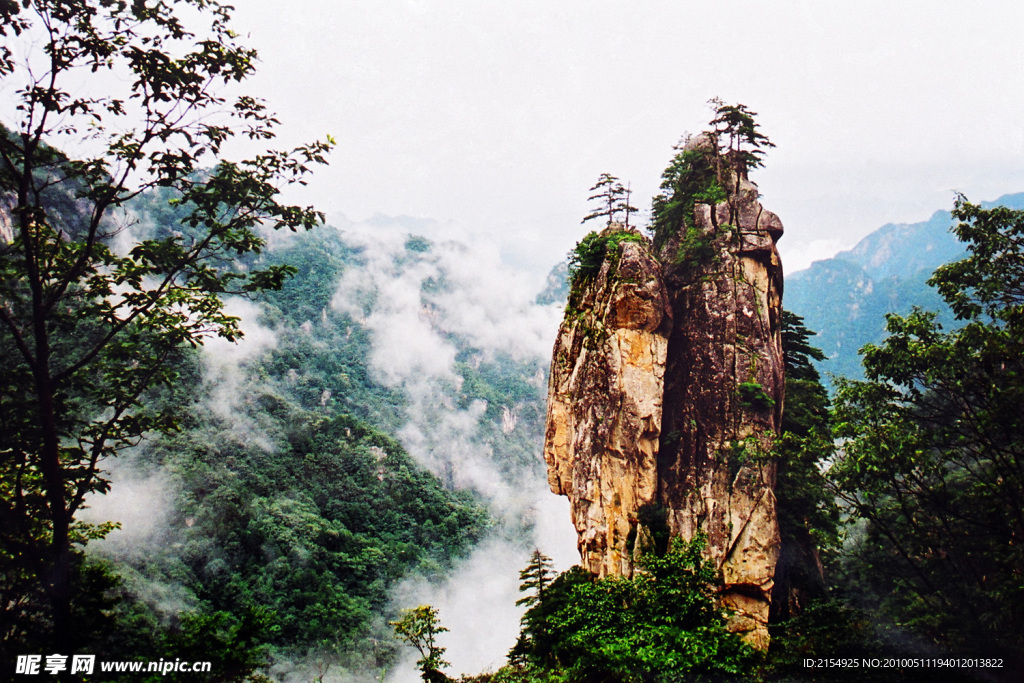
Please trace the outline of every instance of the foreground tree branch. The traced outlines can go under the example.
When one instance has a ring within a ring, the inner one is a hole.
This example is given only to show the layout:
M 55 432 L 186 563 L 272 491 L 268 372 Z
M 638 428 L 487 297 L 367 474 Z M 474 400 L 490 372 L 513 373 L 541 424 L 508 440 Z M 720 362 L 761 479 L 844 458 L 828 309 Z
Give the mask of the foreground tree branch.
M 333 141 L 315 142 L 290 151 L 271 151 L 234 164 L 219 158 L 223 143 L 240 135 L 256 140 L 272 140 L 277 121 L 259 100 L 246 94 L 230 102 L 219 92 L 251 76 L 257 56 L 229 27 L 231 8 L 214 0 L 172 0 L 128 3 L 79 0 L 36 0 L 0 4 L 0 81 L 17 95 L 16 117 L 0 125 L 0 204 L 14 233 L 10 243 L 0 245 L 0 376 L 0 496 L 4 501 L 0 548 L 0 576 L 7 594 L 27 577 L 42 587 L 47 600 L 45 623 L 33 625 L 64 647 L 72 644 L 71 606 L 75 592 L 72 559 L 76 547 L 104 531 L 77 523 L 73 517 L 87 495 L 108 490 L 100 464 L 149 432 L 175 430 L 174 415 L 149 412 L 143 399 L 147 391 L 177 378 L 167 362 L 181 346 L 196 346 L 212 335 L 234 340 L 241 335 L 237 319 L 225 313 L 223 295 L 277 288 L 294 270 L 286 266 L 259 267 L 264 228 L 310 229 L 323 219 L 315 209 L 281 204 L 278 192 L 289 183 L 302 183 L 313 166 L 325 163 Z M 127 203 L 142 192 L 163 188 L 190 211 L 180 226 L 155 226 L 153 234 L 137 236 L 126 249 L 111 238 L 131 224 Z M 23 595 L 0 604 L 6 636 L 39 613 L 25 609 Z

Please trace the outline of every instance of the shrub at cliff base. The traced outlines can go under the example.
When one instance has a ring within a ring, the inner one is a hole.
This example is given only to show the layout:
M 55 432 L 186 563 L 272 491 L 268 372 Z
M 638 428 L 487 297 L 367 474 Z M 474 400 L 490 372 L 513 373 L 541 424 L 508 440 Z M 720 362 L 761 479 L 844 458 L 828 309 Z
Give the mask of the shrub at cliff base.
M 756 653 L 725 628 L 726 618 L 715 603 L 716 571 L 701 555 L 704 542 L 700 539 L 688 544 L 675 538 L 664 556 L 647 555 L 642 562 L 643 570 L 632 578 L 612 577 L 597 580 L 577 566 L 562 574 L 545 590 L 544 595 L 524 616 L 521 637 L 510 654 L 511 665 L 498 672 L 492 680 L 641 681 L 697 680 L 706 675 L 718 678 L 750 671 L 757 660 Z

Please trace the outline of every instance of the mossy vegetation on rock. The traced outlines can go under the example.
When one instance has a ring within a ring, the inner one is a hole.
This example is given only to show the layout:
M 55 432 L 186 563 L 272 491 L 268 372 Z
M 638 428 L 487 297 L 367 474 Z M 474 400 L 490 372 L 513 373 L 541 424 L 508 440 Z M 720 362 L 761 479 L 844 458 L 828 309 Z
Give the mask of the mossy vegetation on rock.
M 569 255 L 569 274 L 573 283 L 581 283 L 591 279 L 598 273 L 607 256 L 611 256 L 612 263 L 617 262 L 617 256 L 621 254 L 620 244 L 624 242 L 645 242 L 644 237 L 638 232 L 622 228 L 620 224 L 613 224 L 602 233 L 590 232 L 580 241 Z

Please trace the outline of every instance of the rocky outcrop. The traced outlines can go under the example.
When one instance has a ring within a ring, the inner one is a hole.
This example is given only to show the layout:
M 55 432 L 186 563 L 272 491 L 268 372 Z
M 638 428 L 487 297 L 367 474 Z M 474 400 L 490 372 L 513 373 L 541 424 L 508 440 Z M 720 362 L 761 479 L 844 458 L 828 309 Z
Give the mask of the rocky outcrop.
M 752 645 L 767 648 L 767 626 L 771 592 L 779 541 L 774 495 L 775 465 L 772 455 L 774 439 L 780 429 L 784 392 L 781 326 L 782 271 L 774 241 L 783 233 L 780 219 L 760 206 L 756 187 L 744 178 L 734 178 L 730 200 L 713 206 L 697 204 L 694 214 L 694 230 L 671 237 L 660 251 L 676 323 L 671 334 L 667 361 L 664 417 L 658 459 L 660 500 L 667 509 L 670 531 L 688 540 L 701 531 L 707 536 L 708 554 L 721 569 L 724 586 L 721 603 L 733 612 L 732 629 L 745 633 Z M 687 240 L 706 243 L 712 258 L 688 258 Z
M 598 575 L 631 574 L 636 540 L 650 533 L 639 521 L 644 505 L 656 504 L 665 511 L 670 532 L 689 541 L 699 534 L 706 536 L 706 554 L 722 572 L 721 604 L 732 613 L 730 627 L 757 648 L 766 648 L 769 605 L 780 540 L 775 510 L 773 444 L 781 424 L 784 384 L 781 333 L 782 270 L 775 243 L 784 230 L 778 217 L 760 206 L 757 189 L 742 172 L 730 170 L 722 177 L 726 199 L 716 204 L 694 202 L 691 214 L 654 249 L 648 242 L 610 242 L 598 275 L 576 280 L 555 348 L 551 374 L 545 455 L 552 491 L 569 496 L 584 567 Z
M 657 456 L 661 427 L 664 371 L 671 320 L 660 268 L 645 242 L 623 241 L 611 247 L 599 270 L 574 292 L 559 332 L 551 369 L 545 449 L 549 483 L 553 492 L 569 496 L 583 566 L 598 576 L 632 574 L 631 535 L 635 535 L 638 508 L 655 502 L 658 493 Z M 602 237 L 622 233 L 617 226 L 612 226 Z

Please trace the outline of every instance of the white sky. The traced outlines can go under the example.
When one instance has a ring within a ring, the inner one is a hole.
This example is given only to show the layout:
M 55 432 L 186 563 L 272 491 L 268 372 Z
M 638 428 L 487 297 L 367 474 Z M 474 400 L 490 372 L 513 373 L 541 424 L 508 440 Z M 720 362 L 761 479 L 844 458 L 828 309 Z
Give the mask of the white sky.
M 329 168 L 320 170 L 300 201 L 359 220 L 377 213 L 433 218 L 472 235 L 499 238 L 513 261 L 527 259 L 546 271 L 590 228 L 580 225 L 589 188 L 605 170 L 633 184 L 635 204 L 647 209 L 675 144 L 685 132 L 699 132 L 711 116 L 705 101 L 714 96 L 748 105 L 776 146 L 755 176 L 767 208 L 780 214 L 787 232 L 779 246 L 789 273 L 850 245 L 885 222 L 915 222 L 952 205 L 954 189 L 978 201 L 1024 189 L 1024 3 L 1017 1 L 704 1 L 615 2 L 603 0 L 290 0 L 237 0 L 236 26 L 259 49 L 263 64 L 248 90 L 265 97 L 281 119 L 281 147 L 331 133 L 339 143 Z

